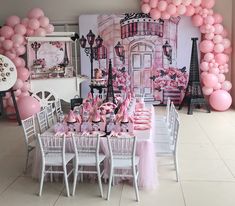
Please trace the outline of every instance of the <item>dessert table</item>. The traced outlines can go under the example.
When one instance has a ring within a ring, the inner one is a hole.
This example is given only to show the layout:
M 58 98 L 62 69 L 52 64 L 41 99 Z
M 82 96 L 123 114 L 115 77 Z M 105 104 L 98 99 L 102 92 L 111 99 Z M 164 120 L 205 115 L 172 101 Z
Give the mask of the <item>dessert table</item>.
M 152 105 L 147 106 L 152 110 L 151 121 L 151 128 L 147 130 L 134 130 L 133 133 L 137 139 L 136 151 L 136 155 L 138 155 L 140 159 L 139 166 L 139 175 L 138 184 L 141 189 L 154 189 L 158 185 L 157 176 L 157 169 L 153 139 L 154 131 L 155 129 L 153 125 L 154 121 L 154 109 Z M 36 149 L 33 163 L 32 174 L 33 178 L 39 178 L 40 165 L 41 159 L 40 153 L 39 146 L 36 146 Z M 105 156 L 109 158 L 109 153 L 107 141 L 107 137 L 101 137 L 100 146 L 101 153 L 105 154 Z M 108 180 L 109 174 L 109 163 L 108 158 L 105 159 L 104 166 L 104 174 L 103 178 Z M 53 127 L 49 128 L 43 135 L 55 135 Z M 71 141 L 66 141 L 66 149 L 72 150 Z M 67 138 L 70 139 L 72 138 Z M 127 171 L 122 171 L 125 172 Z

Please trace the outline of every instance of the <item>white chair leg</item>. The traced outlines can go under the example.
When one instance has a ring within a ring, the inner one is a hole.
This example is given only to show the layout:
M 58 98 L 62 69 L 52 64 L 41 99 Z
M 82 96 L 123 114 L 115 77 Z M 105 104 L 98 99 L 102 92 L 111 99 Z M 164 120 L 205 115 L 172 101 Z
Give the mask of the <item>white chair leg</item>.
M 43 167 L 41 173 L 40 186 L 39 192 L 39 196 L 41 196 L 42 192 L 43 185 L 44 181 L 44 179 L 45 173 L 44 175 L 45 170 L 45 166 L 41 166 Z
M 26 164 L 25 167 L 24 173 L 27 173 L 28 164 L 29 156 L 29 150 L 27 150 Z
M 70 195 L 69 190 L 68 179 L 67 170 L 66 166 L 63 166 L 64 172 L 64 179 L 66 188 L 67 196 L 68 198 Z
M 137 201 L 139 202 L 139 193 L 138 188 L 137 177 L 138 179 L 137 173 L 134 165 L 133 172 L 133 182 L 135 190 L 136 200 Z
M 73 187 L 72 196 L 76 195 L 75 194 L 76 187 L 78 175 L 78 167 L 76 164 L 74 167 L 74 178 Z
M 103 199 L 103 191 L 101 178 L 100 167 L 101 166 L 97 165 L 97 170 L 98 182 L 101 196 Z
M 107 195 L 107 200 L 109 200 L 110 196 L 111 189 L 113 176 L 113 168 L 111 167 L 109 179 L 109 183 Z

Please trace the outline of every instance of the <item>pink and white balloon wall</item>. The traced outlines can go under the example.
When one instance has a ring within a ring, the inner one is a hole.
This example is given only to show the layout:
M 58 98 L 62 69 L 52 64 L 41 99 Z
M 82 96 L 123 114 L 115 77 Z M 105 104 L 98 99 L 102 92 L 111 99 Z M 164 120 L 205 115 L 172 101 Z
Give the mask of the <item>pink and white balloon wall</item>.
M 17 69 L 17 80 L 14 86 L 16 99 L 21 118 L 24 119 L 39 111 L 40 109 L 40 104 L 34 98 L 30 96 L 29 92 L 30 86 L 28 80 L 30 74 L 28 68 L 27 70 L 25 60 L 21 56 L 25 54 L 26 50 L 26 41 L 25 37 L 30 36 L 43 36 L 54 31 L 54 27 L 50 23 L 48 17 L 45 16 L 43 11 L 39 8 L 34 8 L 29 11 L 26 18 L 21 19 L 15 15 L 9 16 L 6 20 L 4 26 L 1 27 L 0 32 L 0 54 L 4 55 L 11 59 L 15 65 Z M 10 93 L 6 93 L 6 95 L 4 98 L 4 106 L 8 114 L 14 111 L 13 102 Z
M 191 17 L 192 23 L 195 26 L 199 28 L 202 35 L 202 40 L 199 45 L 199 48 L 202 55 L 200 67 L 201 73 L 201 81 L 203 85 L 202 89 L 205 96 L 209 96 L 209 103 L 216 111 L 225 111 L 231 106 L 232 100 L 231 96 L 229 93 L 232 87 L 231 81 L 226 80 L 225 74 L 229 72 L 229 55 L 232 51 L 231 47 L 231 43 L 227 36 L 228 35 L 226 30 L 222 24 L 224 18 L 219 14 L 214 12 L 213 8 L 215 4 L 215 0 L 141 0 L 141 9 L 143 13 L 149 13 L 152 19 L 160 19 L 158 18 L 166 19 L 183 15 Z

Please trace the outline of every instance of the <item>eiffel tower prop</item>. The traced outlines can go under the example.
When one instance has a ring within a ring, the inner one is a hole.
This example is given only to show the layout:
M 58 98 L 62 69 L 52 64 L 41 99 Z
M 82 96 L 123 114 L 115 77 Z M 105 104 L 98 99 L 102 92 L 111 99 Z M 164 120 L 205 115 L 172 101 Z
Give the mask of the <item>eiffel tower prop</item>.
M 112 103 L 116 104 L 115 97 L 114 97 L 113 82 L 112 66 L 112 63 L 110 58 L 109 63 L 108 78 L 107 89 L 107 93 L 106 100 L 104 101 L 109 102 L 114 102 Z
M 189 80 L 188 84 L 184 98 L 179 107 L 179 111 L 184 106 L 182 105 L 187 104 L 188 108 L 188 114 L 193 114 L 193 110 L 196 106 L 196 108 L 199 108 L 204 105 L 208 113 L 210 113 L 210 109 L 208 104 L 205 99 L 203 95 L 201 86 L 200 81 L 199 70 L 198 55 L 197 46 L 197 42 L 198 38 L 192 38 L 192 49 L 190 65 Z

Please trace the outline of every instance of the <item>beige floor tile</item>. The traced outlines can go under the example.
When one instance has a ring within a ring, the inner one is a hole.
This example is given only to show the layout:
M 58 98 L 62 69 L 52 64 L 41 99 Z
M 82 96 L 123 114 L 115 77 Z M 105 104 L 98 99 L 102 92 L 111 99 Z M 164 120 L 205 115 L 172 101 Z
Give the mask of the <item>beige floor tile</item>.
M 228 159 L 235 160 L 235 145 L 216 145 L 216 148 L 222 159 Z
M 200 160 L 196 159 L 192 160 L 188 160 L 184 159 L 185 160 L 179 160 L 180 176 L 181 180 L 211 180 L 209 181 L 214 180 L 214 181 L 219 180 L 226 180 L 235 181 L 231 173 L 227 167 L 222 160 L 213 160 L 215 159 L 207 160 Z
M 235 204 L 234 192 L 235 190 L 235 183 L 227 182 L 183 182 L 182 185 L 183 190 L 186 204 L 188 206 L 234 206 Z
M 0 195 L 0 205 L 7 206 L 44 206 L 52 206 L 58 198 L 60 194 L 63 189 L 63 187 L 62 183 L 45 183 L 43 188 L 43 192 L 41 197 L 38 196 L 39 184 L 39 183 L 27 177 L 19 177 L 7 190 Z
M 160 181 L 160 184 L 158 189 L 150 191 L 144 191 L 140 190 L 139 192 L 140 196 L 140 202 L 137 203 L 135 200 L 135 194 L 134 189 L 132 186 L 128 185 L 124 185 L 121 201 L 121 206 L 133 205 L 154 206 L 158 205 L 165 206 L 173 206 L 171 205 L 178 206 L 184 206 L 184 202 L 180 186 L 180 184 L 173 181 L 163 180 L 165 181 Z
M 104 196 L 105 197 L 101 199 L 99 191 L 98 184 L 94 183 L 95 184 L 87 183 L 78 183 L 75 196 L 69 198 L 62 196 L 60 196 L 60 197 L 56 203 L 56 206 L 72 206 L 83 205 L 90 206 L 88 205 L 102 206 L 107 205 L 114 206 L 118 206 L 120 202 L 120 199 L 122 194 L 123 184 L 116 185 L 112 187 L 110 199 L 109 201 L 106 200 L 107 186 L 107 184 L 103 184 Z M 65 192 L 66 191 L 62 192 L 65 193 Z

